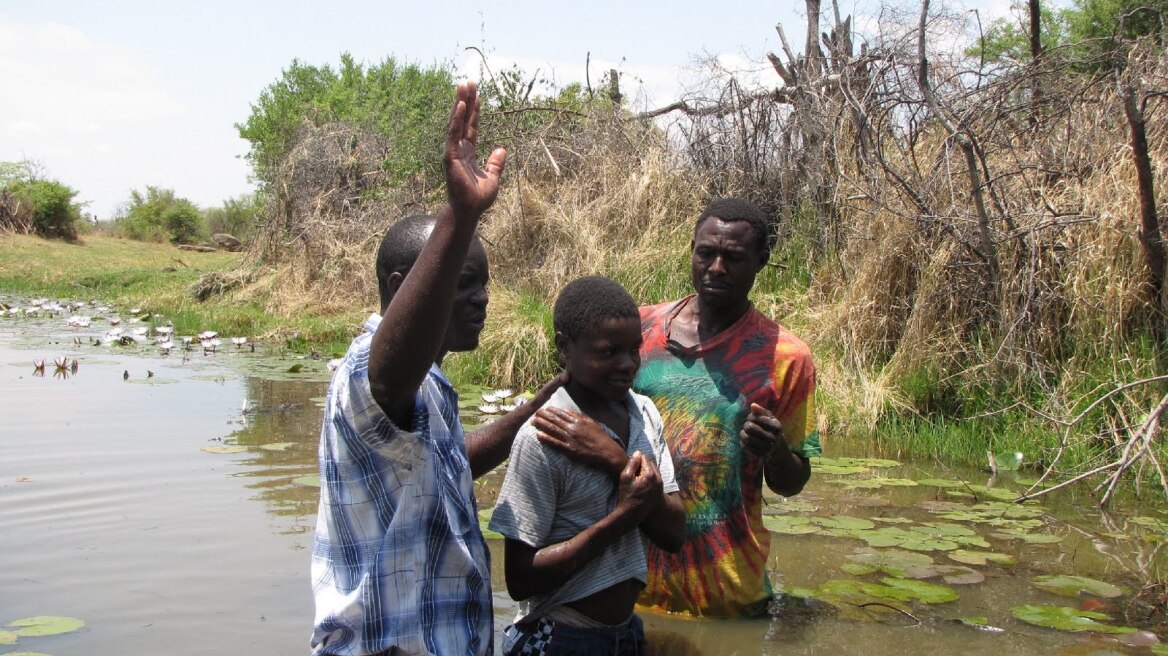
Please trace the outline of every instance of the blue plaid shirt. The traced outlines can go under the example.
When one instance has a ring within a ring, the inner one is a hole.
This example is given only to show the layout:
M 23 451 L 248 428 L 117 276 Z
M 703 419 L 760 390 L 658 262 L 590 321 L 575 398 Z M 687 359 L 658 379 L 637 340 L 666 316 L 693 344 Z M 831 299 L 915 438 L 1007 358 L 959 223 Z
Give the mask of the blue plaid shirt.
M 317 609 L 311 644 L 313 654 L 367 655 L 396 649 L 405 654 L 466 655 L 492 654 L 493 621 L 489 553 L 479 526 L 471 473 L 458 412 L 458 395 L 436 365 L 432 366 L 417 394 L 409 433 L 394 425 L 372 397 L 368 376 L 369 344 L 381 318 L 375 314 L 365 323 L 366 333 L 355 339 L 330 383 L 320 441 L 321 496 L 312 559 L 312 582 Z

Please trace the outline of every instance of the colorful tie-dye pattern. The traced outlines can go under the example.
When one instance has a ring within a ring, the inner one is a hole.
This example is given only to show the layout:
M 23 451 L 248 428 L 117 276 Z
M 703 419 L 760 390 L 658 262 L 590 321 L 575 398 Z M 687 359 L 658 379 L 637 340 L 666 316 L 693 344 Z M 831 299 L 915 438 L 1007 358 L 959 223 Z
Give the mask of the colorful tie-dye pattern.
M 753 401 L 769 409 L 783 422 L 785 439 L 806 456 L 819 454 L 819 439 L 814 424 L 815 371 L 810 351 L 801 340 L 754 310 L 714 338 L 690 350 L 667 346 L 670 321 L 692 296 L 677 302 L 642 308 L 642 364 L 634 388 L 654 401 L 662 415 L 666 442 L 670 448 L 686 514 L 687 540 L 679 553 L 673 554 L 648 546 L 649 581 L 639 601 L 644 605 L 696 616 L 742 617 L 760 614 L 773 593 L 765 565 L 770 547 L 770 533 L 761 523 L 763 471 L 760 459 L 744 457 L 738 436 Z

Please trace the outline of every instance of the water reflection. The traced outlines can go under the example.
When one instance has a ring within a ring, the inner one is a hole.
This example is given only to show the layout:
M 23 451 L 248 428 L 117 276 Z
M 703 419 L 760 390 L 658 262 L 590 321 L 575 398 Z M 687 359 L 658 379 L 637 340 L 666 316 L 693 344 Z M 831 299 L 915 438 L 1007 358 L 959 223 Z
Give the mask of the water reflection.
M 304 649 L 312 613 L 307 567 L 319 491 L 313 484 L 325 384 L 323 375 L 297 381 L 303 370 L 323 364 L 247 348 L 163 359 L 152 349 L 98 345 L 47 329 L 50 323 L 0 321 L 0 396 L 6 399 L 0 491 L 0 524 L 5 526 L 5 567 L 0 569 L 0 621 L 41 612 L 84 616 L 91 631 L 48 648 L 59 653 L 119 654 L 128 642 L 155 651 L 178 654 L 241 649 L 250 653 L 288 653 Z M 1130 622 L 1129 598 L 1061 597 L 1033 586 L 1035 575 L 1075 574 L 1121 585 L 1132 594 L 1146 581 L 1164 576 L 1168 517 L 1161 501 L 1131 494 L 1103 514 L 1082 490 L 1070 490 L 1019 508 L 1002 501 L 1027 486 L 1026 478 L 895 463 L 875 467 L 819 463 L 807 491 L 792 499 L 767 496 L 766 514 L 776 525 L 768 568 L 773 580 L 792 595 L 776 607 L 774 620 L 741 622 L 691 620 L 645 613 L 647 631 L 659 654 L 933 654 L 1149 653 L 1147 649 L 1023 624 L 1010 611 L 1019 604 L 1054 604 L 1106 612 L 1118 626 Z M 982 583 L 949 584 L 960 597 L 952 603 L 888 602 L 893 611 L 877 612 L 878 607 L 805 601 L 794 596 L 840 579 L 879 585 L 890 573 L 855 568 L 870 553 L 885 565 L 895 550 L 927 555 L 933 565 L 965 566 L 985 577 Z M 491 541 L 497 629 L 507 624 L 516 606 L 506 595 L 501 543 Z M 475 482 L 480 509 L 491 509 L 504 473 L 502 467 Z M 1015 563 L 968 564 L 953 557 L 959 550 L 1007 554 Z M 238 455 L 201 453 L 209 443 L 245 446 Z M 951 526 L 967 527 L 987 547 L 959 544 L 945 538 L 975 539 Z M 953 620 L 982 616 L 995 633 Z M 59 353 L 71 363 L 60 370 L 52 359 Z M 28 370 L 48 352 L 48 364 Z M 1146 612 L 1163 614 L 1163 607 L 1143 606 Z

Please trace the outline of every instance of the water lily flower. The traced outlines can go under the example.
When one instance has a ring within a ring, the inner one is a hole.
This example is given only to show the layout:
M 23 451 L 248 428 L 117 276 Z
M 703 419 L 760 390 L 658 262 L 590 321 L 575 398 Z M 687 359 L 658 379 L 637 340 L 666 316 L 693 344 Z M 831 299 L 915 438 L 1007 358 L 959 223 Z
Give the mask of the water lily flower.
M 232 337 L 231 340 L 234 345 L 236 345 L 237 349 L 242 347 L 243 345 L 247 343 L 247 337 Z
M 34 365 L 34 372 L 39 372 L 43 373 L 45 368 L 45 364 L 43 359 L 34 359 L 33 363 Z
M 510 404 L 504 404 L 499 406 L 502 412 L 510 412 L 514 410 L 519 406 Z
M 72 316 L 67 321 L 67 325 L 76 328 L 85 328 L 90 326 L 91 318 L 87 316 Z
M 141 314 L 142 310 L 139 308 L 132 308 L 129 313 L 136 315 Z
M 79 366 L 79 362 L 77 358 L 73 358 L 70 362 L 69 368 L 72 373 L 75 374 L 77 373 Z
M 159 326 L 155 328 L 155 331 L 158 335 L 167 336 L 171 335 L 173 332 L 173 326 Z
M 205 331 L 198 334 L 198 337 L 200 341 L 213 339 L 218 336 L 218 333 L 214 331 Z
M 343 358 L 338 358 L 330 360 L 326 363 L 327 368 L 330 372 L 335 371 L 340 366 L 343 361 Z
M 494 414 L 498 413 L 500 409 L 497 405 L 489 404 L 485 404 L 477 407 L 479 411 L 484 414 Z
M 133 329 L 136 336 L 145 336 L 149 330 L 149 327 L 141 327 Z
M 189 336 L 183 336 L 182 338 L 181 336 L 182 343 L 185 345 L 190 345 L 193 341 L 193 337 Z
M 57 370 L 62 371 L 66 369 L 69 363 L 69 359 L 65 356 L 59 356 L 54 359 L 54 363 Z
M 493 404 L 498 401 L 498 397 L 493 393 L 483 393 L 482 396 L 483 401 L 488 404 Z
M 499 399 L 505 399 L 510 397 L 513 395 L 513 391 L 509 389 L 500 389 L 494 391 L 494 395 Z
M 120 318 L 115 316 L 112 316 L 108 318 L 108 320 L 109 324 L 115 326 L 121 323 L 122 320 Z

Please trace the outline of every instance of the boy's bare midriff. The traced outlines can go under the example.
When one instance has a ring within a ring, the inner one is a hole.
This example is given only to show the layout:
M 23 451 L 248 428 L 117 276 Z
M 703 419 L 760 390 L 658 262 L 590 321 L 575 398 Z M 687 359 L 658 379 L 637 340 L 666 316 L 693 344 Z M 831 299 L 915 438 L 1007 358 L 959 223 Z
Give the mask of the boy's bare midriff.
M 634 606 L 643 586 L 640 581 L 630 578 L 586 597 L 569 603 L 565 605 L 600 623 L 612 626 L 623 624 L 628 621 L 633 612 Z

